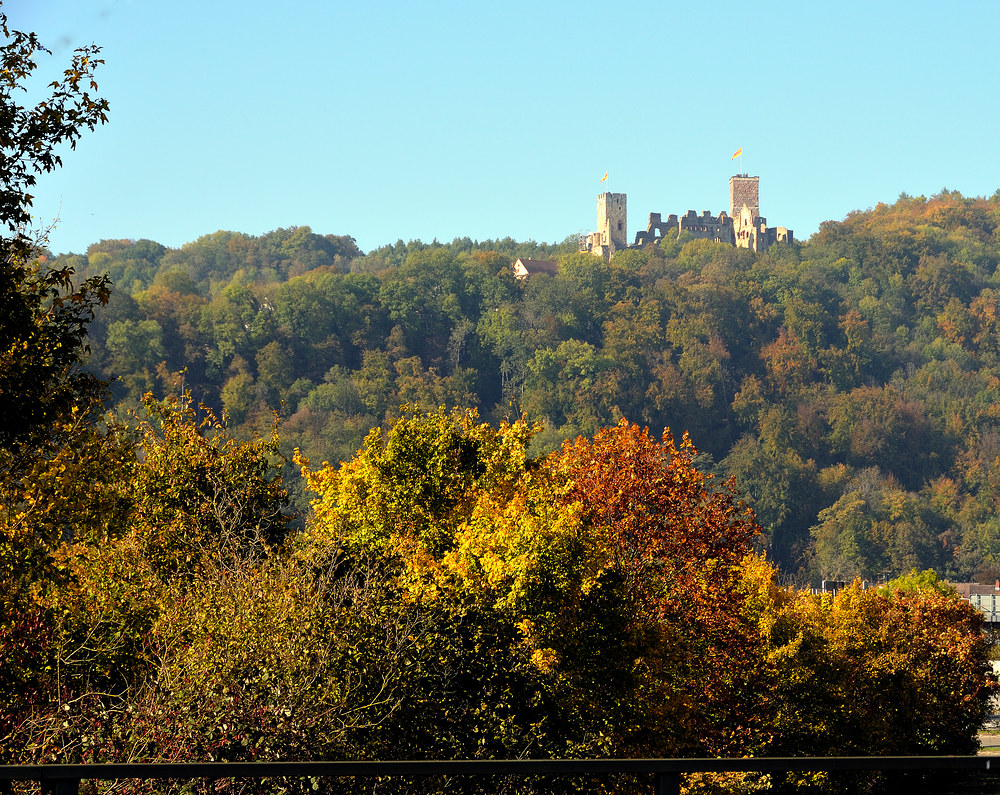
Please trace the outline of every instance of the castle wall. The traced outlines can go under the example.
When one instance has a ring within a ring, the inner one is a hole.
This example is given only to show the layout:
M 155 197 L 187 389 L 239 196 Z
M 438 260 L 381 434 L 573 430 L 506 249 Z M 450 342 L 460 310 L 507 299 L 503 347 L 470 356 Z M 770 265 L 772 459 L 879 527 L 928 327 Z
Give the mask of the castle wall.
M 634 246 L 640 246 L 658 241 L 668 236 L 677 234 L 678 220 L 676 214 L 671 214 L 668 218 L 666 222 L 662 221 L 662 217 L 660 213 L 649 213 L 649 217 L 646 230 L 637 231 Z
M 762 219 L 752 211 L 745 202 L 741 207 L 735 225 L 735 243 L 737 247 L 747 248 L 754 251 L 762 251 L 767 247 L 766 232 L 766 219 Z
M 692 210 L 688 210 L 686 214 L 678 219 L 677 234 L 687 232 L 697 239 L 705 239 L 732 244 L 734 240 L 732 219 L 723 212 L 716 217 L 712 217 L 710 211 L 705 211 L 699 216 Z
M 698 239 L 707 239 L 732 245 L 735 243 L 733 220 L 723 211 L 717 216 L 712 216 L 710 211 L 703 211 L 699 217 L 693 210 L 688 210 L 684 216 L 679 217 L 675 214 L 670 214 L 665 222 L 660 213 L 650 213 L 647 230 L 637 232 L 634 245 L 639 246 L 654 242 L 669 236 L 677 238 L 683 231 Z

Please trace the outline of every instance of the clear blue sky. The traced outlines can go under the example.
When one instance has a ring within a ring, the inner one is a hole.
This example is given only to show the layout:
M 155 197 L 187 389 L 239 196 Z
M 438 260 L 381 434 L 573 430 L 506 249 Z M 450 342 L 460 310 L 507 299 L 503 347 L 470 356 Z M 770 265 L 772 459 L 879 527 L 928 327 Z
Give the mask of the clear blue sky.
M 601 176 L 608 170 L 610 190 L 628 193 L 629 235 L 646 225 L 647 214 L 728 209 L 728 178 L 737 168 L 730 155 L 742 145 L 745 171 L 761 177 L 761 210 L 771 224 L 788 226 L 805 239 L 823 222 L 907 193 L 930 195 L 945 187 L 970 195 L 992 195 L 999 187 L 996 154 L 1000 116 L 995 67 L 1000 4 L 989 2 L 713 2 L 557 2 L 510 0 L 504 3 L 287 0 L 279 4 L 228 0 L 10 0 L 2 5 L 14 28 L 36 31 L 55 53 L 43 65 L 49 79 L 64 67 L 73 47 L 93 42 L 103 46 L 102 91 L 111 103 L 110 124 L 83 138 L 60 172 L 40 178 L 34 210 L 39 224 L 60 218 L 49 240 L 53 252 L 78 251 L 103 238 L 150 238 L 174 247 L 220 229 L 260 234 L 279 227 L 308 224 L 318 233 L 350 234 L 365 251 L 395 240 L 510 237 L 552 242 L 593 228 Z

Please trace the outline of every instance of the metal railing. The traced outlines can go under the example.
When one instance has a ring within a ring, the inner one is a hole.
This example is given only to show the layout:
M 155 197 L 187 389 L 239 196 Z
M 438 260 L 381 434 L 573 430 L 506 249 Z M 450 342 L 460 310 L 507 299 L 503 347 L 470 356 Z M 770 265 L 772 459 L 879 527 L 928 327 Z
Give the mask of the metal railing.
M 995 774 L 1000 771 L 1000 759 L 980 756 L 899 756 L 891 757 L 687 758 L 645 759 L 604 759 L 396 761 L 270 762 L 225 763 L 212 762 L 0 765 L 0 793 L 9 793 L 14 781 L 37 781 L 44 795 L 78 795 L 81 780 L 134 780 L 306 778 L 464 776 L 535 776 L 588 777 L 615 775 L 649 776 L 655 795 L 676 795 L 680 792 L 681 776 L 685 773 L 757 772 L 764 773 L 874 771 L 880 772 L 977 771 Z

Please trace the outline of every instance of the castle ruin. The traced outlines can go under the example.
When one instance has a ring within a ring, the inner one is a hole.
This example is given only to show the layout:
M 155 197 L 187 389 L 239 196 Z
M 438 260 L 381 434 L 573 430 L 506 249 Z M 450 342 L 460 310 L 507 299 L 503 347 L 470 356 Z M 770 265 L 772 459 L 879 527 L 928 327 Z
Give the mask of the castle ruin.
M 608 258 L 615 251 L 623 248 L 643 246 L 671 236 L 678 238 L 685 232 L 697 239 L 705 239 L 762 252 L 774 243 L 794 241 L 793 231 L 784 227 L 768 227 L 766 219 L 759 214 L 759 177 L 738 173 L 730 178 L 730 205 L 728 213 L 723 211 L 714 217 L 709 210 L 700 215 L 689 209 L 682 217 L 671 213 L 664 222 L 660 213 L 650 213 L 646 230 L 637 232 L 632 247 L 627 244 L 626 194 L 600 194 L 597 201 L 597 231 L 581 238 L 580 250 Z

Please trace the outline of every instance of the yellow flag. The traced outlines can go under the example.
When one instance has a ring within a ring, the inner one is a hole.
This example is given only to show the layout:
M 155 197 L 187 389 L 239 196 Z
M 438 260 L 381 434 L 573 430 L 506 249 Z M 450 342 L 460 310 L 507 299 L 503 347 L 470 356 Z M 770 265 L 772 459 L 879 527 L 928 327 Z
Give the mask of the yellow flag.
M 603 182 L 607 180 L 608 178 L 608 173 L 607 171 L 603 177 L 602 177 L 600 181 Z
M 742 147 L 741 147 L 733 154 L 731 159 L 735 159 L 737 157 L 742 155 Z

